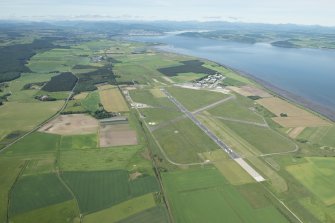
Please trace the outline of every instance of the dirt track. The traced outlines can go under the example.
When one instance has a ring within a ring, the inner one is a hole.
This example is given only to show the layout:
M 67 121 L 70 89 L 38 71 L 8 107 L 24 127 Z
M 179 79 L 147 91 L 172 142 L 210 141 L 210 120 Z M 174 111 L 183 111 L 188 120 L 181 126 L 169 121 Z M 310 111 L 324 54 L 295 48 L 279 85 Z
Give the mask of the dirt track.
M 97 131 L 99 124 L 97 120 L 87 115 L 81 114 L 71 114 L 69 115 L 61 115 L 57 117 L 57 118 L 46 124 L 39 129 L 39 131 L 49 133 L 64 135 L 76 135 L 93 133 L 97 132 Z

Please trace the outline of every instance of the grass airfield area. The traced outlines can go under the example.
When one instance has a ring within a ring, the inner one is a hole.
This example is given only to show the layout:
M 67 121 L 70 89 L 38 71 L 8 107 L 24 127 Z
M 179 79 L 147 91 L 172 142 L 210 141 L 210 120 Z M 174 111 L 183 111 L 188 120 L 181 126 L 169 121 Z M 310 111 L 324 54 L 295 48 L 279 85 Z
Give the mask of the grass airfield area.
M 4 91 L 12 93 L 0 108 L 0 148 L 4 147 L 52 116 L 66 103 L 65 109 L 55 118 L 0 153 L 0 211 L 0 221 L 19 222 L 178 222 L 222 222 L 222 218 L 229 222 L 326 222 L 335 222 L 335 196 L 332 190 L 333 184 L 334 128 L 334 124 L 285 101 L 278 104 L 265 103 L 275 97 L 259 85 L 216 63 L 186 56 L 156 51 L 144 44 L 113 40 L 94 40 L 39 52 L 30 59 L 27 64 L 31 71 L 8 83 Z M 211 131 L 236 152 L 266 180 L 258 183 L 195 124 L 162 92 L 161 88 L 165 89 Z M 42 87 L 54 77 L 64 72 L 70 72 L 80 79 L 74 89 L 74 95 L 67 103 L 64 99 L 71 93 L 56 87 L 56 92 L 43 91 Z M 190 89 L 179 86 L 218 72 L 225 76 L 220 85 L 227 92 L 215 92 L 210 89 Z M 121 123 L 102 124 L 97 115 L 100 111 L 113 112 L 127 118 Z M 308 126 L 301 125 L 301 120 L 291 125 L 285 125 L 301 111 L 311 121 Z M 42 101 L 34 98 L 43 95 L 53 97 L 57 101 Z M 285 120 L 280 113 L 287 113 L 289 119 Z M 105 138 L 117 138 L 107 143 Z

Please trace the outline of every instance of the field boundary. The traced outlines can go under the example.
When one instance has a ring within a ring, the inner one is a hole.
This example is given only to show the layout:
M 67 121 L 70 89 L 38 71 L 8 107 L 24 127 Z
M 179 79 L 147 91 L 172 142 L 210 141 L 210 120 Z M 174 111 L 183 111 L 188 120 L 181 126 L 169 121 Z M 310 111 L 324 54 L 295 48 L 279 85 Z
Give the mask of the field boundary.
M 66 107 L 69 101 L 74 93 L 74 90 L 78 83 L 79 79 L 77 76 L 77 80 L 72 90 L 72 91 L 69 92 L 69 96 L 68 97 L 65 101 L 63 105 L 56 113 L 46 120 L 34 127 L 34 128 L 23 135 L 21 136 L 17 139 L 12 142 L 4 147 L 0 150 L 0 154 L 4 152 L 6 150 L 11 146 L 21 140 L 25 137 L 33 133 L 43 126 L 44 125 L 49 122 L 55 119 Z
M 21 169 L 19 173 L 15 179 L 15 180 L 12 185 L 9 191 L 8 192 L 8 196 L 7 209 L 6 222 L 9 222 L 9 217 L 10 219 L 9 213 L 10 209 L 9 211 L 11 200 L 11 195 L 14 188 L 19 179 L 22 175 L 26 168 L 29 164 L 32 161 L 30 160 L 26 160 Z

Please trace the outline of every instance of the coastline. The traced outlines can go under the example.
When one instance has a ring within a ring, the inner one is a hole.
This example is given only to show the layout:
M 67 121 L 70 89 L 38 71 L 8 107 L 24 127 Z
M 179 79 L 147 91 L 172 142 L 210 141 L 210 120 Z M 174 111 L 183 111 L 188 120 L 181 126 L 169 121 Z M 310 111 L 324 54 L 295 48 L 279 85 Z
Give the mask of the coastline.
M 335 122 L 335 114 L 331 110 L 320 105 L 312 102 L 300 96 L 298 96 L 290 92 L 289 92 L 277 87 L 270 83 L 259 78 L 258 78 L 251 74 L 229 66 L 224 64 L 218 63 L 214 61 L 211 61 L 232 71 L 238 74 L 239 75 L 249 79 L 259 84 L 271 93 L 298 106 L 308 110 L 311 112 L 330 120 L 330 121 Z
M 230 66 L 222 63 L 218 62 L 205 58 L 197 56 L 194 56 L 190 54 L 179 52 L 170 48 L 161 48 L 165 46 L 170 46 L 167 44 L 156 42 L 152 42 L 133 40 L 135 39 L 123 38 L 128 41 L 144 43 L 147 44 L 154 49 L 158 51 L 178 54 L 206 60 L 219 65 L 234 72 L 239 75 L 249 79 L 256 83 L 260 85 L 272 94 L 285 100 L 293 104 L 317 115 L 332 122 L 335 122 L 335 112 L 319 104 L 313 102 L 300 96 L 298 96 L 292 93 L 275 86 L 272 84 L 253 75 L 249 73 Z
M 249 79 L 260 85 L 272 94 L 277 96 L 292 103 L 297 106 L 302 108 L 332 122 L 335 122 L 335 113 L 329 109 L 322 106 L 311 101 L 275 86 L 268 82 L 256 77 L 249 73 L 232 67 L 228 65 L 211 60 L 201 57 L 195 56 L 188 54 L 174 51 L 174 50 L 163 49 L 156 45 L 152 45 L 153 48 L 159 51 L 164 52 L 173 53 L 182 55 L 189 56 L 201 59 L 206 60 L 219 65 L 234 72 L 239 75 Z M 159 46 L 166 46 L 166 44 L 163 44 Z M 150 44 L 155 44 L 154 42 Z

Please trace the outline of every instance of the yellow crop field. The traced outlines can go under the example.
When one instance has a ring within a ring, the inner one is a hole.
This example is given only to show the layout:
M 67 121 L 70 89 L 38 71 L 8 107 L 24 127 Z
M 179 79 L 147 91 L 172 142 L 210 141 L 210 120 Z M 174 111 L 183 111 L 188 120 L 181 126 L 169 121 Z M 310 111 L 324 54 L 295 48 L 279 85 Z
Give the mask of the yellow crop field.
M 82 93 L 75 95 L 74 98 L 76 100 L 80 100 L 85 99 L 88 95 L 90 93 L 86 92 L 82 92 Z
M 166 95 L 159 89 L 155 89 L 157 88 L 153 89 L 150 89 L 151 94 L 155 97 L 158 98 L 166 97 Z
M 270 111 L 278 117 L 273 118 L 273 120 L 282 126 L 290 128 L 295 127 L 308 127 L 327 126 L 331 124 L 331 123 L 313 114 L 294 105 L 284 100 L 274 97 L 269 98 L 264 98 L 256 101 L 257 103 L 263 106 Z M 286 114 L 288 117 L 281 117 L 281 114 Z
M 102 86 L 98 86 L 101 102 L 107 112 L 125 112 L 129 111 L 128 105 L 127 104 L 119 89 L 115 86 L 109 85 L 106 85 Z

